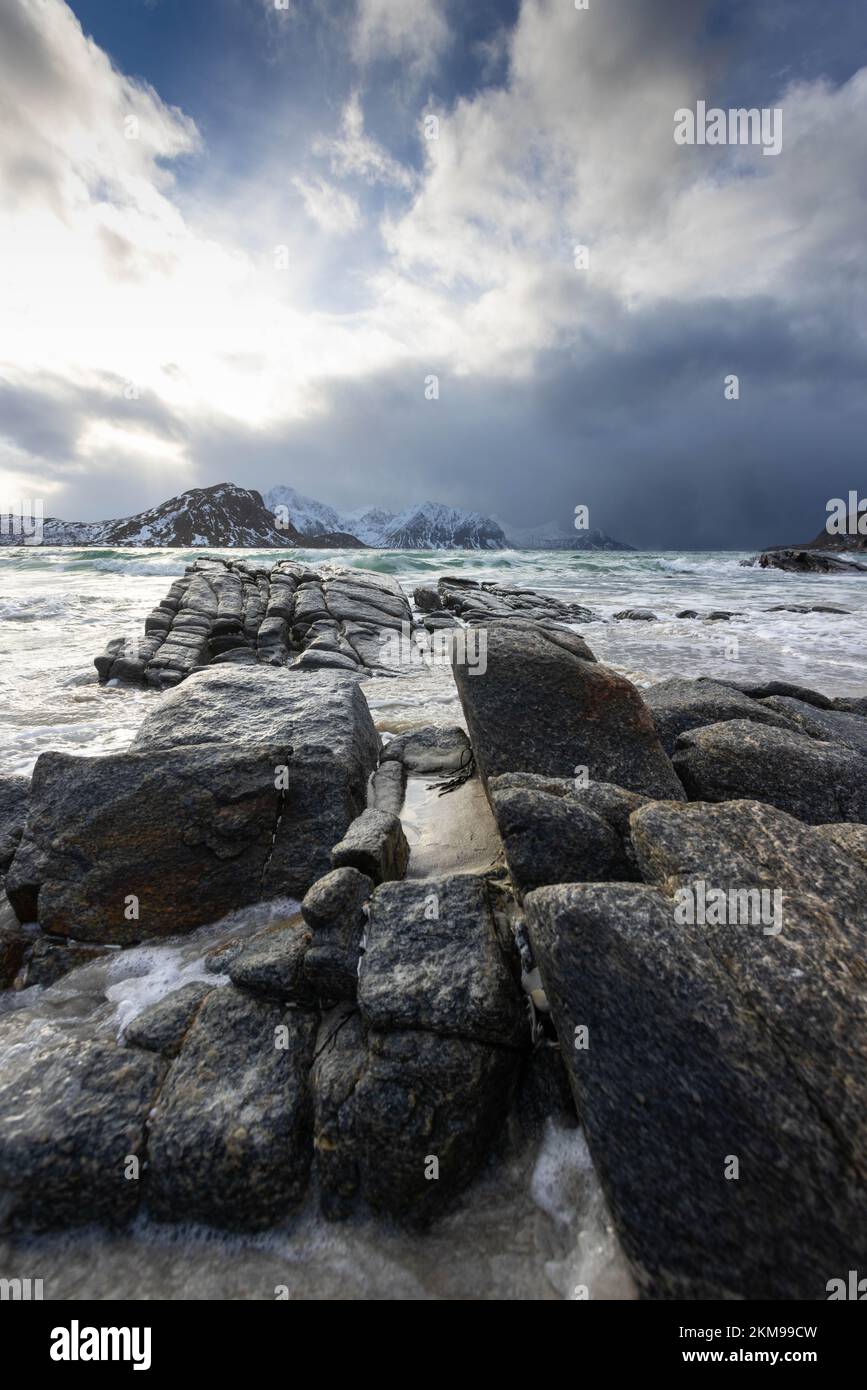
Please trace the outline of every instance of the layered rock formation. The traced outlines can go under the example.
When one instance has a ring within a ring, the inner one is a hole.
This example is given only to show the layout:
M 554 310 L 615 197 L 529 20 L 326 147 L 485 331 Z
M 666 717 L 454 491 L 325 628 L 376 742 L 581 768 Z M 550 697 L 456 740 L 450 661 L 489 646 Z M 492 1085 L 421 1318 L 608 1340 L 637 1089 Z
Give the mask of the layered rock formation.
M 225 559 L 201 558 L 188 568 L 146 620 L 144 638 L 113 639 L 95 662 L 100 678 L 143 682 L 161 689 L 176 684 L 195 671 L 218 665 L 292 665 L 306 670 L 329 669 L 365 674 L 390 671 L 386 636 L 412 627 L 412 612 L 396 580 L 358 570 L 315 571 L 302 564 L 284 561 L 270 568 Z

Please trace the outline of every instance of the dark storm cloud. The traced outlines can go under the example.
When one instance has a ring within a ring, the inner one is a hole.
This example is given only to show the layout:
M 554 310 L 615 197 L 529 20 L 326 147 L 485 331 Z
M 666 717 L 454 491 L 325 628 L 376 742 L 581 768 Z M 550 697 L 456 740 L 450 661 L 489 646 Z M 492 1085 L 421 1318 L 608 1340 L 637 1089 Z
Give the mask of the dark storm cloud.
M 815 534 L 827 499 L 864 486 L 867 279 L 862 254 L 867 197 L 867 24 L 863 5 L 699 0 L 612 0 L 579 14 L 567 0 L 411 0 L 390 10 L 379 0 L 296 6 L 287 16 L 225 0 L 135 12 L 82 0 L 72 5 L 123 71 L 134 71 L 206 131 L 205 158 L 180 117 L 139 91 L 140 108 L 163 138 L 153 162 L 143 156 L 130 179 L 122 137 L 101 163 L 105 128 L 121 119 L 131 94 L 122 77 L 66 42 L 62 57 L 15 13 L 6 52 L 25 74 L 1 149 L 8 201 L 24 214 L 55 202 L 80 251 L 90 236 L 107 306 L 124 294 L 124 308 L 89 361 L 23 381 L 12 348 L 0 397 L 0 431 L 41 476 L 64 482 L 57 510 L 70 517 L 135 511 L 182 487 L 228 480 L 263 489 L 281 481 L 339 507 L 435 500 L 495 513 L 518 527 L 553 520 L 568 528 L 576 503 L 590 505 L 592 523 L 636 545 L 753 547 Z M 697 100 L 785 105 L 783 154 L 749 161 L 749 151 L 676 149 L 671 135 L 674 109 Z M 120 454 L 112 474 L 90 465 L 81 441 L 101 423 L 183 447 L 183 469 L 149 469 Z M 116 351 L 140 336 L 151 389 L 136 400 L 124 399 Z M 278 241 L 291 248 L 289 275 L 263 294 L 257 271 Z M 88 158 L 62 144 L 73 113 L 91 127 Z M 571 267 L 573 243 L 587 237 L 595 270 L 583 280 Z M 146 312 L 150 290 L 162 294 L 178 285 L 165 318 L 155 325 Z M 434 109 L 444 124 L 437 145 L 423 142 L 420 119 Z M 68 175 L 74 153 L 78 180 L 91 184 L 89 205 Z M 725 401 L 722 382 L 735 372 L 741 399 Z M 440 399 L 425 400 L 424 379 L 439 375 Z M 158 179 L 169 163 L 178 173 L 175 189 Z

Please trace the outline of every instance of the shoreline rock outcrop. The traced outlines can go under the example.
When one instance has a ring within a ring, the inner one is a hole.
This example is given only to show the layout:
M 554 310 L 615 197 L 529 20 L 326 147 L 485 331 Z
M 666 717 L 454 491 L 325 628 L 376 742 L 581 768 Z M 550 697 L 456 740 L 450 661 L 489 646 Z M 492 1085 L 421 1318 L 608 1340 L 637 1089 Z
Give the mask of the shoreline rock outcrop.
M 96 661 L 101 677 L 150 684 L 161 690 L 129 751 L 96 759 L 44 753 L 31 783 L 0 786 L 0 871 L 21 926 L 0 923 L 2 978 L 25 989 L 113 949 L 219 922 L 232 909 L 271 903 L 265 927 L 213 937 L 198 976 L 128 1019 L 117 1044 L 79 1024 L 66 1038 L 34 1028 L 28 1005 L 0 1014 L 0 1034 L 13 1044 L 0 1061 L 0 1223 L 15 1229 L 129 1222 L 139 1210 L 159 1220 L 262 1232 L 286 1220 L 314 1185 L 325 1218 L 340 1220 L 361 1208 L 421 1231 L 442 1215 L 499 1150 L 510 1116 L 527 1131 L 564 1106 L 564 1072 L 625 1252 L 643 1295 L 652 1298 L 824 1298 L 827 1280 L 856 1265 L 867 1224 L 867 1045 L 862 1002 L 867 931 L 867 699 L 836 699 L 787 683 L 670 680 L 640 691 L 597 659 L 573 627 L 592 621 L 590 610 L 536 594 L 447 577 L 415 594 L 429 633 L 472 631 L 483 640 L 472 663 L 452 644 L 452 670 L 468 728 L 405 727 L 382 747 L 358 678 L 388 670 L 382 652 L 418 629 L 400 587 L 383 576 L 281 563 L 271 568 L 200 559 L 149 618 L 142 651 L 122 642 Z M 470 791 L 490 824 L 491 847 L 473 868 L 444 873 L 410 848 L 422 796 L 444 809 Z

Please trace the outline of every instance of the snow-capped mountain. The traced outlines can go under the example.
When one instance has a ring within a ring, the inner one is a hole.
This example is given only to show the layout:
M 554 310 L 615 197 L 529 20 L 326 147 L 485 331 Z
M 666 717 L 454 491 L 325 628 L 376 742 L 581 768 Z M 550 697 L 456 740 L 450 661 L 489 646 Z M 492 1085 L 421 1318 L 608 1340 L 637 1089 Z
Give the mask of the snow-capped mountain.
M 418 549 L 422 550 L 457 549 L 503 549 L 507 543 L 502 530 L 497 523 L 477 512 L 458 509 L 440 504 L 426 502 L 406 509 L 387 522 L 382 540 L 377 543 L 388 549 Z
M 288 520 L 303 537 L 316 537 L 330 531 L 341 531 L 355 536 L 367 546 L 386 549 L 502 549 L 506 543 L 502 530 L 492 519 L 481 514 L 430 502 L 415 505 L 397 513 L 373 505 L 339 513 L 334 508 L 298 493 L 295 489 L 287 486 L 276 486 L 265 494 L 265 503 L 276 517 Z
M 41 523 L 41 538 L 35 541 L 40 529 L 35 521 L 21 525 L 20 518 L 0 517 L 0 544 L 13 545 L 40 543 L 44 545 L 72 545 L 183 547 L 296 548 L 301 538 L 291 520 L 284 524 L 267 508 L 260 492 L 225 483 L 205 488 L 192 489 L 157 506 L 128 518 L 91 523 L 69 522 L 47 517 Z M 355 537 L 341 534 L 328 534 L 304 539 L 305 546 L 353 547 L 359 545 Z
M 107 523 L 100 540 L 106 545 L 157 546 L 194 546 L 286 547 L 297 543 L 297 533 L 294 527 L 278 529 L 260 493 L 230 484 L 219 484 L 208 488 L 194 489 L 123 521 Z
M 630 551 L 634 548 L 611 537 L 599 528 L 590 528 L 586 530 L 569 530 L 555 522 L 549 522 L 534 527 L 517 528 L 504 521 L 499 521 L 507 537 L 507 543 L 513 549 L 524 549 L 586 551 Z
M 286 519 L 302 536 L 314 536 L 350 530 L 334 508 L 303 495 L 290 486 L 275 486 L 264 494 L 264 503 L 279 523 Z
M 344 525 L 368 545 L 375 548 L 383 548 L 386 544 L 385 539 L 396 518 L 396 514 L 379 507 L 367 506 L 342 514 L 341 519 Z

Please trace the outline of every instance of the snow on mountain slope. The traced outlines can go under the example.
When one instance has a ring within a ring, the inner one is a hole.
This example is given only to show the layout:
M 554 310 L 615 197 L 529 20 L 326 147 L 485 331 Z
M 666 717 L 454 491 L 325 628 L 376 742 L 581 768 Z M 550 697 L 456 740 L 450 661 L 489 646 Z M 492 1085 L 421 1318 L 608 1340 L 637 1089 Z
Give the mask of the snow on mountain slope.
M 366 506 L 338 513 L 334 508 L 305 496 L 290 486 L 275 486 L 265 494 L 265 502 L 276 515 L 279 507 L 286 508 L 283 513 L 304 537 L 339 531 L 349 533 L 370 547 L 391 549 L 466 549 L 504 548 L 505 539 L 498 525 L 481 514 L 430 502 L 413 505 L 398 513 L 376 506 Z
M 315 536 L 353 529 L 344 525 L 343 521 L 334 508 L 298 493 L 296 489 L 289 486 L 275 486 L 263 495 L 265 504 L 279 522 L 286 520 L 303 536 Z
M 395 520 L 395 514 L 379 507 L 369 506 L 339 514 L 343 528 L 355 535 L 366 544 L 375 548 L 382 548 L 385 544 L 385 537 Z
M 219 484 L 208 488 L 194 489 L 130 518 L 106 524 L 100 539 L 103 544 L 141 546 L 193 546 L 290 547 L 298 543 L 295 527 L 278 528 L 260 493 L 230 484 Z
M 223 546 L 293 548 L 298 544 L 298 534 L 294 527 L 279 529 L 259 493 L 230 484 L 219 484 L 208 488 L 192 489 L 157 506 L 127 518 L 91 523 L 67 522 L 47 517 L 42 525 L 41 545 L 74 545 L 185 547 L 216 547 Z M 11 545 L 26 543 L 27 529 L 0 525 L 0 543 Z
M 503 531 L 496 522 L 478 513 L 429 502 L 425 502 L 407 509 L 396 516 L 387 528 L 382 542 L 387 549 L 503 549 L 507 543 Z

